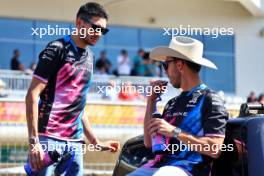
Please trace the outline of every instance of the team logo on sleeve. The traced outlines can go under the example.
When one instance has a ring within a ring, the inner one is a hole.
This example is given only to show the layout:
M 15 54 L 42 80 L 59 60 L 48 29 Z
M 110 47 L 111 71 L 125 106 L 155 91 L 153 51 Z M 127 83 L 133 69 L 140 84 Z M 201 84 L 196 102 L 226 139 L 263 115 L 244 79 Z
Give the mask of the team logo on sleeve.
M 197 103 L 198 99 L 202 94 L 199 92 L 194 92 L 192 95 L 192 99 L 190 100 L 186 106 L 187 107 L 195 107 Z
M 69 51 L 65 60 L 65 61 L 73 63 L 74 61 L 75 63 L 75 59 L 76 60 L 73 52 L 71 51 Z
M 198 99 L 199 98 L 201 94 L 198 92 L 194 92 L 192 96 L 192 99 L 188 102 L 191 104 L 196 104 Z

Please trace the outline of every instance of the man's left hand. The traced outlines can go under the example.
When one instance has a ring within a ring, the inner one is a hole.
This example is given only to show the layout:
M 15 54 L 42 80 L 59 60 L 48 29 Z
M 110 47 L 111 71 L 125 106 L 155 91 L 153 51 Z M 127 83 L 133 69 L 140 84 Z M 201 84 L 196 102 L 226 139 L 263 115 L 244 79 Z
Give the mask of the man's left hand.
M 166 121 L 164 119 L 160 119 L 156 118 L 151 120 L 148 126 L 149 133 L 152 137 L 153 136 L 157 134 L 159 134 L 169 137 L 173 137 L 174 130 L 176 127 L 170 124 Z

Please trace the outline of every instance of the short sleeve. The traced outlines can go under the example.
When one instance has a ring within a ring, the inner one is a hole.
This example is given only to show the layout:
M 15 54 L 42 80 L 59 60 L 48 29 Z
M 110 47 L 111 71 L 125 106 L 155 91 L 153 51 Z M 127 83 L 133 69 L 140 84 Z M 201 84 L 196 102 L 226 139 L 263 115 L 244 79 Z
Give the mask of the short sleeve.
M 224 137 L 225 133 L 226 124 L 228 119 L 228 114 L 224 106 L 224 102 L 222 98 L 218 95 L 215 93 L 208 93 L 205 98 L 205 102 L 203 107 L 204 111 L 203 118 L 203 124 L 204 134 L 205 136 L 220 137 Z
M 62 43 L 58 41 L 54 41 L 50 43 L 46 46 L 46 47 L 39 55 L 39 59 L 35 70 L 33 76 L 42 81 L 45 83 L 47 83 L 49 78 L 55 71 L 60 60 L 61 49 L 62 47 Z

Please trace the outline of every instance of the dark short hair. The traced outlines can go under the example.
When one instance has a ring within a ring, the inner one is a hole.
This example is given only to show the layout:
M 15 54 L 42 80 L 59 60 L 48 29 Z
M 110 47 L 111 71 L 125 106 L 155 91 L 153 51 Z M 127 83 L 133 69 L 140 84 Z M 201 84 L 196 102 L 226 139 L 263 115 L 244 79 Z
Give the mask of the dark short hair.
M 102 54 L 106 54 L 106 50 L 103 50 L 99 53 Z
M 171 57 L 176 60 L 180 60 L 186 63 L 186 64 L 193 72 L 198 73 L 199 73 L 201 69 L 201 65 L 188 61 L 180 58 L 175 57 Z
M 150 59 L 149 55 L 151 54 L 149 52 L 145 52 L 143 56 L 143 60 L 149 60 Z
M 264 94 L 260 94 L 258 98 L 258 101 L 262 101 L 261 100 L 264 96 Z
M 13 52 L 15 54 L 20 51 L 18 49 L 14 49 Z
M 128 50 L 122 49 L 121 52 L 121 54 L 128 54 L 127 51 Z
M 80 7 L 77 13 L 77 18 L 82 16 L 83 17 L 91 18 L 94 17 L 101 17 L 106 19 L 107 21 L 108 17 L 108 16 L 105 10 L 102 5 L 99 4 L 94 2 L 89 2 L 85 4 Z
M 144 51 L 141 47 L 138 51 L 138 53 L 144 52 Z
M 199 73 L 201 69 L 201 65 L 188 61 L 185 60 L 185 62 L 187 65 L 193 72 L 198 73 Z

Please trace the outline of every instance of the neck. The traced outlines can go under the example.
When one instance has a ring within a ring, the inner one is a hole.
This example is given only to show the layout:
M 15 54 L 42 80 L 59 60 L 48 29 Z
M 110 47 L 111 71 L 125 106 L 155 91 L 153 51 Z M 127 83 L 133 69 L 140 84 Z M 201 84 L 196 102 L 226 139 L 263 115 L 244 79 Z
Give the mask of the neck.
M 197 86 L 203 82 L 200 80 L 199 74 L 195 74 L 189 77 L 186 77 L 182 79 L 182 83 L 181 87 L 183 91 L 189 91 L 193 88 Z
M 78 35 L 71 35 L 71 39 L 73 40 L 77 47 L 85 49 L 87 45 L 87 44 L 82 41 Z

